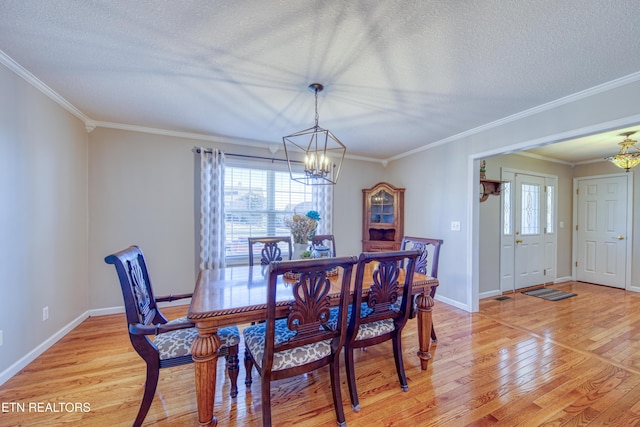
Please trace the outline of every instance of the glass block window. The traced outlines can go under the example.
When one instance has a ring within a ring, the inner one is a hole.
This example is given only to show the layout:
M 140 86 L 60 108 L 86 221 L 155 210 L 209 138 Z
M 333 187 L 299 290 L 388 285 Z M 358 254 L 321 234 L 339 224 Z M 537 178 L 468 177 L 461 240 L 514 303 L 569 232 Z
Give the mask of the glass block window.
M 540 234 L 540 223 L 539 219 L 540 215 L 540 186 L 531 184 L 522 184 L 521 217 L 521 235 L 531 235 Z

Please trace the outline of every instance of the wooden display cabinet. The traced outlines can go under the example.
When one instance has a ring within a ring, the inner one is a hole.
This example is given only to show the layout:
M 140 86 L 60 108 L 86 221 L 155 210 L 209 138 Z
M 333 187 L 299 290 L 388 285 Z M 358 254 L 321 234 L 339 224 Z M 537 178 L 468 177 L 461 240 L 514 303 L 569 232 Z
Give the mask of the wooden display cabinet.
M 399 250 L 404 233 L 404 188 L 397 188 L 387 183 L 382 182 L 369 189 L 363 189 L 363 227 L 362 250 L 366 252 L 373 252 Z

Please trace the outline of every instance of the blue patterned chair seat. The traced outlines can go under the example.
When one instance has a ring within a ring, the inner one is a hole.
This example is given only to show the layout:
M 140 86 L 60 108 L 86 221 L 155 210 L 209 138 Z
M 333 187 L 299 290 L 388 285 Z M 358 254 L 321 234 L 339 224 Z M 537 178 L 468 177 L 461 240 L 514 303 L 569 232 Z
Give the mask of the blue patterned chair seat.
M 393 331 L 395 327 L 392 319 L 386 319 L 369 323 L 361 324 L 356 335 L 356 341 L 382 335 Z M 335 307 L 330 309 L 330 317 L 328 324 L 330 327 L 335 328 L 337 323 L 338 313 L 338 308 Z M 367 316 L 374 311 L 365 303 L 361 303 L 361 319 Z M 352 306 L 350 305 L 348 309 L 348 321 L 350 320 L 352 311 Z M 398 303 L 397 309 L 399 309 L 399 305 Z M 391 306 L 395 309 L 395 306 Z
M 190 328 L 188 329 L 181 329 L 157 335 L 153 341 L 158 350 L 160 360 L 165 360 L 190 355 L 190 348 L 193 340 L 197 337 L 198 333 L 196 328 Z M 221 328 L 217 331 L 220 339 L 221 347 L 230 347 L 239 344 L 240 340 L 239 329 L 235 326 Z M 164 325 L 189 322 L 185 316 L 168 322 Z
M 276 371 L 306 364 L 323 358 L 331 354 L 331 340 L 325 340 L 313 344 L 309 344 L 299 347 L 274 353 L 272 370 Z M 253 355 L 257 365 L 262 367 L 262 357 L 264 353 L 265 338 L 266 332 L 266 323 L 260 323 L 245 328 L 243 332 L 245 345 Z M 275 322 L 275 345 L 283 343 L 287 341 L 297 333 L 288 328 L 286 319 L 282 319 Z
M 306 364 L 325 357 L 331 354 L 331 340 L 326 340 L 315 343 L 306 345 L 288 350 L 280 351 L 274 353 L 274 357 L 272 370 L 276 371 Z M 261 367 L 265 345 L 266 323 L 258 323 L 260 324 L 250 326 L 244 329 L 243 333 L 246 346 L 254 357 L 256 364 Z M 291 330 L 287 327 L 287 319 L 283 319 L 275 321 L 275 344 L 276 346 L 287 341 L 292 337 L 296 335 L 296 332 Z

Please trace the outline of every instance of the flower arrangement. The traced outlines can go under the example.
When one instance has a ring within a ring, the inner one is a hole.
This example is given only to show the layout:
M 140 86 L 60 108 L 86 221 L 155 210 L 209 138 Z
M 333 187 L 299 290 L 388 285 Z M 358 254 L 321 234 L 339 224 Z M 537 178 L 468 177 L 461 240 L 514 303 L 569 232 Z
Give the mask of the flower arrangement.
M 314 236 L 320 217 L 319 213 L 316 211 L 310 211 L 305 215 L 294 214 L 293 217 L 284 219 L 284 224 L 290 228 L 294 243 L 305 244 Z

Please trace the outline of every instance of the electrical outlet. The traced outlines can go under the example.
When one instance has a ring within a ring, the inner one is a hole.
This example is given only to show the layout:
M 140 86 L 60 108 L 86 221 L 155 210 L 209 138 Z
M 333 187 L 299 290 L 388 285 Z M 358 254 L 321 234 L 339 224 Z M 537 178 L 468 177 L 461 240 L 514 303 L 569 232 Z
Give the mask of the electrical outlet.
M 45 306 L 42 311 L 42 320 L 44 321 L 48 320 L 49 316 L 49 307 L 47 306 Z
M 0 346 L 4 345 L 3 344 L 3 332 L 4 331 L 0 330 Z
M 451 230 L 454 231 L 460 231 L 461 229 L 461 225 L 459 221 L 452 221 L 451 224 Z

